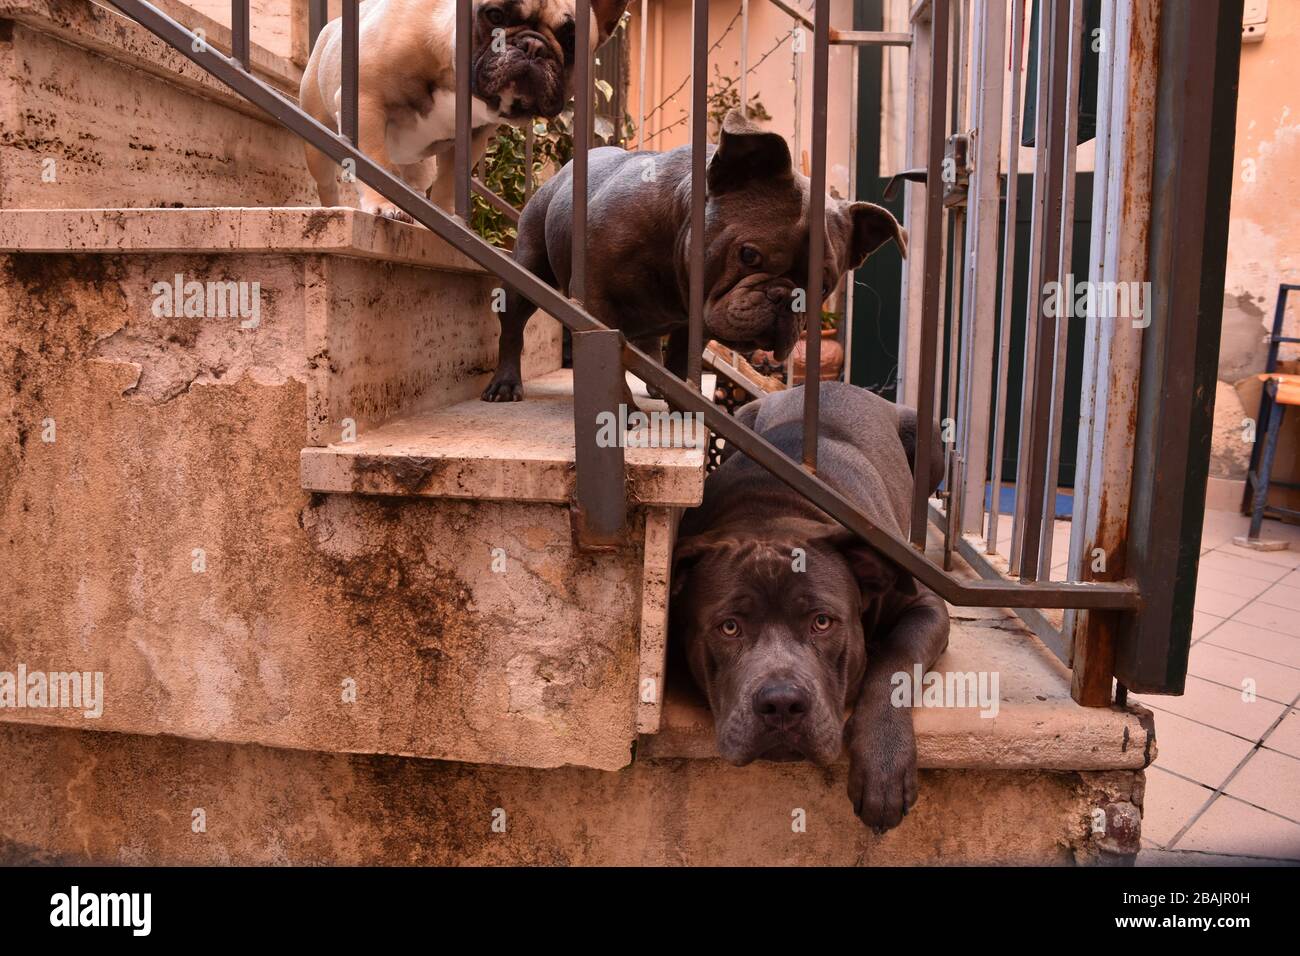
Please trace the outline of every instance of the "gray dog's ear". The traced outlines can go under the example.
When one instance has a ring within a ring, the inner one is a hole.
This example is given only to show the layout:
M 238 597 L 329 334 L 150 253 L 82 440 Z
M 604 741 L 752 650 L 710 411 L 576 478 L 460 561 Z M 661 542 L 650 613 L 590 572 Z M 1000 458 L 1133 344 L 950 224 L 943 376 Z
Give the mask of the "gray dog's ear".
M 592 0 L 591 8 L 596 20 L 598 31 L 597 46 L 605 42 L 617 27 L 619 21 L 631 0 Z
M 719 194 L 739 189 L 756 179 L 790 176 L 793 171 L 790 151 L 783 137 L 778 134 L 764 130 L 747 120 L 739 110 L 731 110 L 723 120 L 718 146 L 707 166 L 707 186 L 710 193 Z
M 713 531 L 678 539 L 673 552 L 671 571 L 670 597 L 676 598 L 684 587 L 694 564 L 701 558 L 713 552 L 737 546 L 737 540 L 732 533 Z
M 915 595 L 915 582 L 911 575 L 877 553 L 874 549 L 855 534 L 844 529 L 839 529 L 828 535 L 827 540 L 837 548 L 848 563 L 859 585 L 863 610 L 867 608 L 873 599 L 890 592 Z
M 897 243 L 902 257 L 907 258 L 907 232 L 888 209 L 868 202 L 855 202 L 848 208 L 852 221 L 852 240 L 850 252 L 850 261 L 853 268 L 860 266 L 869 255 L 891 239 Z

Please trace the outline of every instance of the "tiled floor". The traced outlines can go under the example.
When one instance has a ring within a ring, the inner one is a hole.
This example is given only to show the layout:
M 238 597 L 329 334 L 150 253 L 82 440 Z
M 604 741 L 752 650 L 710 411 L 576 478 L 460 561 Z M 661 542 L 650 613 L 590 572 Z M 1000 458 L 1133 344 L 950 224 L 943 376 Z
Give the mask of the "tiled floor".
M 1182 697 L 1133 696 L 1156 712 L 1157 758 L 1147 774 L 1141 865 L 1257 864 L 1300 860 L 1300 640 L 1300 528 L 1267 520 L 1263 537 L 1290 540 L 1289 550 L 1259 553 L 1233 545 L 1233 536 L 1246 533 L 1247 519 L 1234 514 L 1209 511 L 1205 518 L 1187 691 Z

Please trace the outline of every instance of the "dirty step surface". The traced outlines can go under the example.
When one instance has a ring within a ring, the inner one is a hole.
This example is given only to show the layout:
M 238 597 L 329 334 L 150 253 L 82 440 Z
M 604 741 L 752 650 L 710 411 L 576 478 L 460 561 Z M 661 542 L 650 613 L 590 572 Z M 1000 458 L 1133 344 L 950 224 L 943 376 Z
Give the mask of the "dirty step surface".
M 309 491 L 512 500 L 567 503 L 572 496 L 574 479 L 574 431 L 571 369 L 560 369 L 524 383 L 525 400 L 517 403 L 489 403 L 474 399 L 444 408 L 405 416 L 358 435 L 355 441 L 303 449 L 301 461 L 302 486 Z M 626 464 L 629 502 L 665 506 L 694 506 L 702 499 L 706 447 L 636 447 L 635 443 L 669 438 L 667 430 L 646 425 L 627 432 Z M 665 402 L 647 398 L 644 385 L 631 375 L 627 376 L 640 410 L 668 412 Z M 704 393 L 711 393 L 714 377 L 705 375 Z M 707 432 L 699 433 L 706 445 Z

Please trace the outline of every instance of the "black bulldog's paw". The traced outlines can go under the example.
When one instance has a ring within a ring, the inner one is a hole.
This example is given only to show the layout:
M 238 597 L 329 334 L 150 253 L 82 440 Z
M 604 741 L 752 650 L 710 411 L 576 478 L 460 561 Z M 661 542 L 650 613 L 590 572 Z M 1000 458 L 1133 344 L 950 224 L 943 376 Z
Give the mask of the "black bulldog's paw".
M 523 400 L 523 391 L 521 377 L 517 371 L 499 369 L 481 395 L 481 400 L 488 402 L 518 402 Z
M 849 742 L 850 756 L 848 791 L 855 813 L 864 824 L 880 834 L 899 825 L 917 799 L 916 751 L 910 711 L 893 709 L 875 720 L 858 725 Z

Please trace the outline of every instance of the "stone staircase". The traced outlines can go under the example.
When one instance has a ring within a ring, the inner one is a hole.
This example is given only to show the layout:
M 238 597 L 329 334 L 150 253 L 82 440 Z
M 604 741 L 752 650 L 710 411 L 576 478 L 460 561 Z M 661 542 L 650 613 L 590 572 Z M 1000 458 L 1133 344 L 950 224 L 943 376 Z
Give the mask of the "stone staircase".
M 668 662 L 666 594 L 677 516 L 701 497 L 705 462 L 700 450 L 628 449 L 629 538 L 618 552 L 584 553 L 574 547 L 568 510 L 573 481 L 572 387 L 557 322 L 535 317 L 525 345 L 526 402 L 492 406 L 476 400 L 496 360 L 495 279 L 425 230 L 343 209 L 317 209 L 299 143 L 126 18 L 83 0 L 0 0 L 0 64 L 9 90 L 0 119 L 0 592 L 0 670 L 103 672 L 103 716 L 39 707 L 0 710 L 0 862 L 319 863 L 690 863 L 1123 862 L 1136 851 L 1143 769 L 1155 754 L 1149 713 L 1138 709 L 1082 710 L 1069 701 L 1068 674 L 1007 611 L 958 611 L 945 669 L 999 672 L 1001 700 L 995 719 L 970 710 L 922 710 L 915 715 L 923 776 L 919 806 L 898 830 L 876 837 L 852 817 L 840 768 L 761 764 L 737 770 L 715 758 L 707 709 Z M 288 26 L 267 28 L 280 50 L 252 49 L 262 79 L 290 91 L 297 83 Z M 221 47 L 229 31 L 171 0 L 163 8 Z

